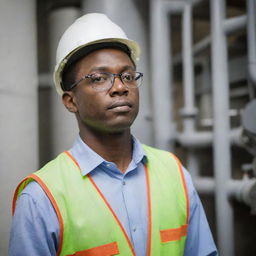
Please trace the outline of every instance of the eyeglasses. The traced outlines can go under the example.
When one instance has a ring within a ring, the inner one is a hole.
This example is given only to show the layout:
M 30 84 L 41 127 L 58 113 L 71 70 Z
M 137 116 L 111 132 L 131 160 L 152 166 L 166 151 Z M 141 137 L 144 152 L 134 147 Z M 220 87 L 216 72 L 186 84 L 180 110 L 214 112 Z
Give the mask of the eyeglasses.
M 139 72 L 129 71 L 127 71 L 122 73 L 116 74 L 108 72 L 102 72 L 90 74 L 86 75 L 70 86 L 70 90 L 76 86 L 82 81 L 85 80 L 87 84 L 97 91 L 106 91 L 110 89 L 113 85 L 116 77 L 118 77 L 127 88 L 138 88 L 142 83 L 143 77 L 143 73 Z

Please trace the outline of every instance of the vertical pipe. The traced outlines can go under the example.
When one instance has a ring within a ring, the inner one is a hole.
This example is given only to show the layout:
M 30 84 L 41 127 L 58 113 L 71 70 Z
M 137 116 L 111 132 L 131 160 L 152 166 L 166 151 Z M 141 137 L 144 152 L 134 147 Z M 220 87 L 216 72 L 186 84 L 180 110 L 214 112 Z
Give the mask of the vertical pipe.
M 183 121 L 183 125 L 184 133 L 188 136 L 193 136 L 192 133 L 195 129 L 195 116 L 196 112 L 195 103 L 194 96 L 195 98 L 194 87 L 194 74 L 193 55 L 192 50 L 193 46 L 192 39 L 192 8 L 191 3 L 186 3 L 183 10 L 182 17 L 182 41 L 183 73 L 183 78 L 184 76 L 183 83 L 184 103 L 184 107 L 182 110 Z M 191 175 L 195 177 L 199 175 L 199 169 L 197 155 L 194 149 L 188 149 L 187 165 L 191 174 Z
M 0 53 L 0 68 L 1 72 L 0 81 L 0 100 L 1 104 L 0 113 L 0 139 L 1 143 L 0 164 L 0 221 L 1 225 L 0 230 L 0 255 L 8 255 L 7 251 L 9 236 L 9 230 L 11 218 L 11 206 L 12 198 L 15 188 L 20 180 L 27 175 L 38 168 L 38 153 L 37 96 L 37 85 L 38 81 L 37 72 L 36 39 L 36 10 L 35 1 L 27 0 L 19 1 L 21 0 L 2 0 L 0 10 L 0 38 L 1 42 Z
M 198 155 L 196 150 L 191 148 L 188 149 L 187 164 L 187 169 L 188 169 L 190 173 L 193 178 L 199 177 L 200 172 L 199 169 L 200 168 L 199 166 Z
M 184 118 L 184 132 L 188 133 L 194 130 L 195 122 L 195 113 L 196 115 L 195 103 L 194 96 L 195 98 L 194 89 L 194 67 L 193 63 L 192 44 L 192 11 L 191 4 L 187 3 L 184 7 L 183 15 L 182 30 L 182 41 L 183 63 L 184 90 L 184 107 L 182 111 Z
M 67 111 L 62 103 L 61 97 L 57 94 L 53 84 L 52 83 L 51 98 L 51 130 L 51 140 L 46 143 L 51 143 L 52 154 L 51 158 L 63 151 L 69 149 L 72 145 L 75 138 L 77 134 L 77 126 L 75 118 L 73 114 Z M 66 29 L 80 15 L 79 9 L 72 7 L 64 7 L 66 8 L 57 9 L 51 12 L 49 17 L 50 37 L 50 66 L 51 74 L 53 73 L 55 62 L 56 51 L 59 39 Z
M 247 11 L 248 15 L 247 30 L 247 34 L 248 54 L 248 58 L 249 74 L 251 82 L 254 84 L 254 85 L 256 89 L 256 14 L 255 16 L 256 8 L 256 4 L 255 0 L 247 0 Z
M 151 35 L 150 39 L 151 43 L 151 66 L 152 84 L 153 106 L 153 111 L 155 146 L 162 149 L 171 150 L 175 135 L 175 127 L 173 119 L 172 92 L 172 78 L 171 57 L 171 49 L 170 21 L 168 14 L 163 7 L 160 0 L 151 0 L 150 13 L 150 17 Z
M 205 58 L 201 60 L 202 74 L 200 77 L 200 82 L 198 78 L 197 84 L 200 84 L 200 89 L 202 92 L 199 102 L 199 107 L 200 111 L 198 119 L 200 120 L 200 125 L 204 127 L 212 128 L 213 124 L 213 119 L 212 100 L 212 96 L 211 87 L 212 89 L 211 80 L 209 60 Z
M 230 256 L 234 256 L 234 240 L 233 213 L 232 208 L 227 199 L 227 184 L 231 177 L 231 162 L 229 134 L 230 130 L 229 115 L 229 94 L 227 48 L 226 39 L 223 24 L 225 9 L 223 0 L 211 0 L 211 22 L 212 44 L 211 52 L 212 58 L 213 99 L 214 121 L 214 168 L 216 183 L 216 190 L 215 194 L 216 202 L 216 210 L 217 226 L 218 244 L 220 252 L 220 255 Z
M 144 9 L 145 11 L 147 8 L 147 1 L 119 0 L 112 0 L 110 3 L 104 0 L 96 0 L 92 1 L 88 0 L 82 0 L 82 9 L 84 13 L 93 12 L 101 12 L 107 14 L 111 20 L 115 22 L 124 30 L 128 37 L 138 42 L 141 48 L 141 57 L 136 69 L 144 73 L 143 84 L 140 88 L 140 109 L 139 114 L 134 123 L 132 127 L 132 131 L 136 137 L 137 137 L 144 143 L 152 145 L 153 144 L 152 133 L 152 122 L 150 119 L 151 112 L 150 97 L 149 63 L 148 57 L 149 47 L 147 20 Z M 122 10 L 128 10 L 130 11 L 120 12 L 120 6 L 122 6 Z

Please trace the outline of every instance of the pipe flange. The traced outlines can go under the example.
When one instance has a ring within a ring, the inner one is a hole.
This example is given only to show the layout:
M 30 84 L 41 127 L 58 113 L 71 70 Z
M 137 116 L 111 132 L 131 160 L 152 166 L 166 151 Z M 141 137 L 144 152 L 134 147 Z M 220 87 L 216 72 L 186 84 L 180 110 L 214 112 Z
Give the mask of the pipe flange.
M 249 206 L 250 206 L 252 215 L 253 214 L 256 215 L 256 180 L 254 177 L 253 179 L 249 179 L 245 181 L 242 187 L 241 192 L 241 198 L 243 202 Z

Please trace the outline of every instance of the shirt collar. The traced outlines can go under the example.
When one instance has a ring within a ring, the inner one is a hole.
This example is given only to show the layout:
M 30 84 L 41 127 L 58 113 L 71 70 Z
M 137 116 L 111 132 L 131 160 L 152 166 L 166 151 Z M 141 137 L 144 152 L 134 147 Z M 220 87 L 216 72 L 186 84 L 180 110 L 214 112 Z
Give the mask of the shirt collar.
M 78 163 L 81 169 L 81 172 L 84 177 L 86 175 L 102 164 L 107 162 L 107 161 L 90 148 L 81 138 L 82 137 L 78 136 L 74 143 L 73 147 L 69 150 Z M 132 138 L 133 142 L 133 147 L 132 160 L 137 166 L 140 162 L 144 163 L 146 160 L 146 154 L 141 144 L 138 139 L 133 136 Z

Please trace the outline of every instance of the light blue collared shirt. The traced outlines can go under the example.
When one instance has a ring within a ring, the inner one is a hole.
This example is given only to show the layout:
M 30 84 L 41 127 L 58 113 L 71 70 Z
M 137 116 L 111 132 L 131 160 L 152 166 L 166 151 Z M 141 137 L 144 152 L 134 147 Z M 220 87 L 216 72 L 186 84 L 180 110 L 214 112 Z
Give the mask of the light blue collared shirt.
M 78 137 L 70 151 L 80 166 L 83 175 L 90 173 L 92 178 L 103 194 L 118 217 L 133 245 L 137 256 L 145 256 L 147 247 L 147 206 L 146 183 L 144 167 L 144 163 L 146 160 L 146 155 L 139 141 L 133 137 L 133 153 L 132 160 L 124 174 L 119 171 L 114 163 L 108 162 L 91 149 Z M 17 202 L 15 214 L 13 218 L 9 249 L 9 256 L 51 256 L 55 255 L 58 248 L 59 236 L 59 225 L 57 217 L 50 201 L 40 186 L 35 182 L 31 182 L 22 192 Z M 184 256 L 198 256 L 217 255 L 217 252 L 202 205 L 192 183 L 189 173 L 184 169 L 184 173 L 189 195 L 190 205 L 189 227 Z

